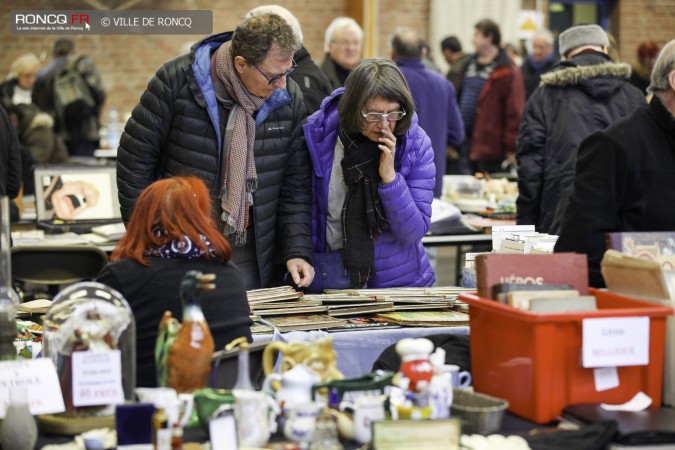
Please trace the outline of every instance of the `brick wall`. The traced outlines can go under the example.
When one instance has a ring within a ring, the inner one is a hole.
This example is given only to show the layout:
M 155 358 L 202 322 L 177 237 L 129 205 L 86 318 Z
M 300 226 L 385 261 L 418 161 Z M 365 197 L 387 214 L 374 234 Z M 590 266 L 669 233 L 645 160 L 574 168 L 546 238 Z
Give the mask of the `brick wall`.
M 378 54 L 372 56 L 390 57 L 390 50 L 389 41 L 394 31 L 400 27 L 409 27 L 414 29 L 428 40 L 428 34 L 429 12 L 430 4 L 429 0 L 408 0 L 404 1 L 396 0 L 379 0 L 378 41 Z
M 612 18 L 619 21 L 612 24 L 612 30 L 616 35 L 622 60 L 629 61 L 635 57 L 637 47 L 642 40 L 648 39 L 653 40 L 661 46 L 675 37 L 675 0 L 622 0 L 615 5 L 616 11 Z
M 88 36 L 76 38 L 77 51 L 94 57 L 109 94 L 105 110 L 114 105 L 123 113 L 130 111 L 136 103 L 156 69 L 167 60 L 185 52 L 199 36 Z M 639 41 L 646 38 L 653 39 L 662 44 L 675 36 L 675 0 L 617 0 L 612 13 L 612 30 L 617 36 L 622 54 L 626 60 L 633 55 Z M 9 14 L 12 9 L 83 9 L 86 3 L 79 1 L 16 0 L 9 2 L 0 2 L 0 31 L 2 35 L 0 58 L 0 75 L 7 72 L 13 59 L 26 52 L 32 52 L 48 61 L 51 57 L 51 50 L 54 36 L 15 36 L 8 33 Z M 376 56 L 389 57 L 389 37 L 397 27 L 405 26 L 412 27 L 428 38 L 429 0 L 380 0 L 375 3 L 378 9 L 375 15 L 376 37 Z M 334 17 L 345 14 L 349 7 L 358 2 L 347 0 L 326 0 L 311 2 L 304 0 L 280 0 L 277 2 L 295 13 L 302 24 L 306 46 L 317 61 L 322 60 L 324 30 Z M 231 30 L 248 10 L 264 2 L 253 0 L 223 1 L 210 0 L 164 0 L 160 2 L 141 1 L 134 9 L 211 9 L 214 15 L 214 32 Z M 534 0 L 523 0 L 524 6 L 530 7 Z M 118 5 L 119 1 L 105 4 Z
M 138 101 L 149 80 L 164 62 L 187 51 L 200 36 L 155 36 L 151 35 L 139 36 L 122 35 L 118 36 L 75 36 L 76 51 L 93 57 L 109 94 L 104 111 L 114 105 L 124 114 L 129 112 Z M 46 64 L 50 59 L 54 36 L 15 36 L 8 33 L 8 25 L 11 10 L 18 9 L 34 10 L 47 9 L 92 9 L 82 2 L 74 1 L 24 0 L 20 2 L 0 2 L 0 31 L 2 38 L 0 57 L 0 80 L 8 72 L 11 62 L 22 53 L 31 52 L 44 59 Z M 334 17 L 345 14 L 344 0 L 323 0 L 319 2 L 309 2 L 302 0 L 290 0 L 277 2 L 296 14 L 302 24 L 306 45 L 316 60 L 322 59 L 324 30 Z M 225 1 L 209 0 L 193 0 L 189 2 L 177 0 L 164 0 L 160 2 L 141 2 L 133 9 L 195 9 L 212 10 L 214 18 L 214 32 L 232 30 L 247 11 L 264 2 L 252 0 Z M 107 3 L 115 6 L 120 2 Z

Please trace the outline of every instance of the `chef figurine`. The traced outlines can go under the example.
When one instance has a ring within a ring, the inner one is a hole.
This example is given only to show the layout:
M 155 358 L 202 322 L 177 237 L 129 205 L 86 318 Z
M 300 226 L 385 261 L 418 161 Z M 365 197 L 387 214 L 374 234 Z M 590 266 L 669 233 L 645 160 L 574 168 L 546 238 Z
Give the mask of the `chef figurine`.
M 399 371 L 402 385 L 407 383 L 407 390 L 412 393 L 418 394 L 425 393 L 434 374 L 433 366 L 430 360 L 430 355 L 433 350 L 434 346 L 430 340 L 422 338 L 415 339 L 407 338 L 399 341 L 396 345 L 396 350 L 401 359 L 401 365 Z

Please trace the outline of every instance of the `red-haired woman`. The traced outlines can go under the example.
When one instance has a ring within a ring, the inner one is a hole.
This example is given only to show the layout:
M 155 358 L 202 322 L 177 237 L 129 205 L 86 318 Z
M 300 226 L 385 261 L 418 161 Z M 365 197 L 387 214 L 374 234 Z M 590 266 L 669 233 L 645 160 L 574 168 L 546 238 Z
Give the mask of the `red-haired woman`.
M 137 386 L 153 387 L 158 384 L 153 353 L 158 332 L 158 325 L 165 310 L 171 311 L 173 317 L 182 318 L 182 307 L 179 295 L 179 285 L 184 274 L 190 270 L 216 274 L 216 290 L 204 292 L 201 298 L 202 308 L 215 342 L 216 349 L 222 349 L 225 344 L 240 336 L 251 338 L 250 325 L 250 310 L 240 272 L 229 262 L 231 251 L 229 245 L 211 221 L 211 205 L 207 188 L 201 179 L 194 177 L 174 177 L 156 181 L 146 188 L 140 196 L 123 237 L 111 255 L 111 263 L 102 271 L 97 280 L 119 291 L 129 303 L 135 316 L 137 339 Z
M 630 82 L 647 94 L 646 90 L 650 83 L 650 79 L 653 66 L 660 50 L 660 46 L 656 42 L 649 40 L 640 41 L 636 54 L 636 60 L 631 62 L 631 69 Z

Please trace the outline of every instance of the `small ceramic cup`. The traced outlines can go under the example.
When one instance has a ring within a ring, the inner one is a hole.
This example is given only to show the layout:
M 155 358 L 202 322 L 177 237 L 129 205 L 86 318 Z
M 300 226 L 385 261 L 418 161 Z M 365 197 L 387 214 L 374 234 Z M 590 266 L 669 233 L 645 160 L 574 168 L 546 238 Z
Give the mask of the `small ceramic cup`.
M 453 388 L 464 388 L 470 386 L 472 382 L 472 377 L 470 373 L 466 371 L 460 371 L 460 367 L 457 365 L 449 365 L 447 364 L 443 366 L 442 371 L 444 373 L 450 373 Z

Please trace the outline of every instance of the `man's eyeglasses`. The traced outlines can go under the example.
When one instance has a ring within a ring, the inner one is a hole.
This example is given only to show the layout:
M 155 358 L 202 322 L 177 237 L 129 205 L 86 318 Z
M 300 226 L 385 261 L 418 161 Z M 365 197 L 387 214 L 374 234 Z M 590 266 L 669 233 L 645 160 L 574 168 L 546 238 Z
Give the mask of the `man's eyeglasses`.
M 255 67 L 263 77 L 267 80 L 269 85 L 273 84 L 283 77 L 285 77 L 295 70 L 297 66 L 297 65 L 293 58 L 292 62 L 292 66 L 287 70 L 283 73 L 275 76 L 271 78 L 266 75 L 256 64 L 253 64 L 253 67 Z
M 371 122 L 379 122 L 383 117 L 387 119 L 387 121 L 397 121 L 402 119 L 407 113 L 403 110 L 401 111 L 396 111 L 388 113 L 368 112 L 362 112 L 362 116 L 364 117 L 366 121 Z

